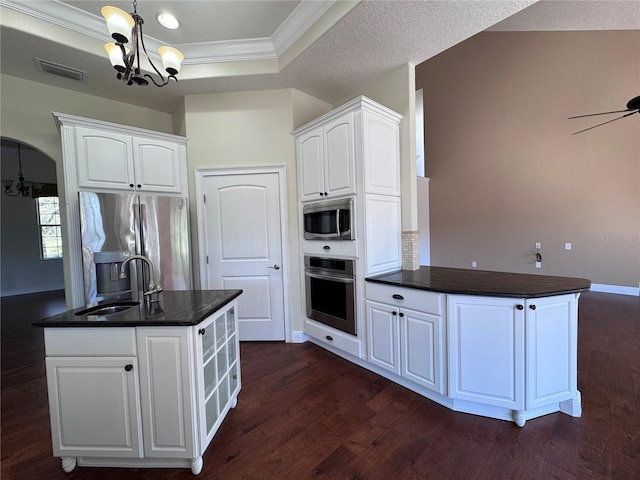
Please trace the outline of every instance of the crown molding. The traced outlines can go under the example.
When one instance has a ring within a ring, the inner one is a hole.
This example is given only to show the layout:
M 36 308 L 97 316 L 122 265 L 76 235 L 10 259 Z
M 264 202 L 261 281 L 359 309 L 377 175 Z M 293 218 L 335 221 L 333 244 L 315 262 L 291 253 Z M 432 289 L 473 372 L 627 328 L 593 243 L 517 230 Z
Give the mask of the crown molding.
M 207 42 L 173 45 L 181 50 L 185 57 L 183 65 L 192 65 L 233 61 L 276 59 L 290 47 L 334 4 L 336 0 L 319 1 L 303 0 L 270 38 L 243 39 L 230 41 Z M 0 5 L 15 11 L 90 37 L 105 42 L 112 41 L 107 32 L 102 18 L 73 6 L 57 0 L 24 3 L 14 0 L 0 0 Z M 153 52 L 166 43 L 145 34 L 144 38 L 150 58 L 158 61 L 159 55 Z

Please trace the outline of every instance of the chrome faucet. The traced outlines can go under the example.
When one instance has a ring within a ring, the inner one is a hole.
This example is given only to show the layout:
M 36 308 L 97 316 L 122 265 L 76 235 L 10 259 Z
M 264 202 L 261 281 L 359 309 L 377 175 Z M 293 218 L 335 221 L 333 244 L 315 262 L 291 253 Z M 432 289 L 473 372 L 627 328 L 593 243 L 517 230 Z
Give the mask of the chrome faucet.
M 163 287 L 156 283 L 154 277 L 154 268 L 152 263 L 146 256 L 140 255 L 132 255 L 124 260 L 121 265 L 120 270 L 119 278 L 127 278 L 125 270 L 125 266 L 130 262 L 137 259 L 144 261 L 148 264 L 150 272 L 150 279 L 148 287 L 148 291 L 144 292 L 143 295 L 150 310 L 152 309 L 152 305 L 159 302 L 158 294 L 163 291 Z

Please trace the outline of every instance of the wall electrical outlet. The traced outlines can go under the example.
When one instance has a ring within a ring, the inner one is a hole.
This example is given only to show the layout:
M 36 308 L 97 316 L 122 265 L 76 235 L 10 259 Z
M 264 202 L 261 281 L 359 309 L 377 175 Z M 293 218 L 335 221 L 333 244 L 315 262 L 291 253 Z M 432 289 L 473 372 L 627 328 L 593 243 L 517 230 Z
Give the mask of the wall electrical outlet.
M 541 262 L 537 261 L 535 265 L 536 268 L 539 269 L 541 268 Z
M 571 250 L 572 248 L 572 244 L 570 243 L 565 243 L 565 250 Z
M 475 268 L 477 267 L 477 263 L 476 261 L 472 261 L 472 267 Z
M 535 248 L 539 249 L 541 246 L 541 244 L 540 243 L 536 243 L 535 246 Z

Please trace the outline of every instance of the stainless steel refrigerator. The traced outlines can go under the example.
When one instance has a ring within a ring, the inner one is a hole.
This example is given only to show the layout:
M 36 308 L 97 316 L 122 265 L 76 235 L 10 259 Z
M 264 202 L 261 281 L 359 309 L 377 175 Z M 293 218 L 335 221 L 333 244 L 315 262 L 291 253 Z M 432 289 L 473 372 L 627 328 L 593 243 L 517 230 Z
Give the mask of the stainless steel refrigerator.
M 120 270 L 123 260 L 132 255 L 144 255 L 153 263 L 155 281 L 166 290 L 186 290 L 192 288 L 188 209 L 187 198 L 165 196 L 87 192 L 79 192 L 85 301 L 89 303 L 132 295 L 134 299 L 140 299 L 140 295 L 149 283 L 150 273 L 148 265 L 141 260 L 133 260 L 125 266 L 126 278 L 120 278 Z

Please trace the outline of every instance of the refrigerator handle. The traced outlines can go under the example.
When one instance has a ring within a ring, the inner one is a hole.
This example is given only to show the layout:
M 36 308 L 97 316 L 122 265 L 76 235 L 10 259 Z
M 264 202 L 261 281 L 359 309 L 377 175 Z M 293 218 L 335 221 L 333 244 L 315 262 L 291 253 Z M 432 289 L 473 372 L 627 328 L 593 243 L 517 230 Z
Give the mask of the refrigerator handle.
M 140 207 L 140 217 L 139 222 L 135 223 L 139 226 L 139 239 L 138 243 L 141 256 L 142 255 L 147 255 L 146 248 L 145 249 L 146 243 L 146 235 L 147 215 L 146 204 L 141 202 Z

